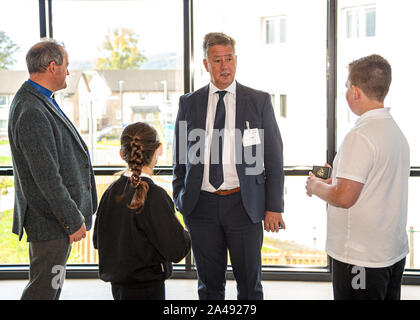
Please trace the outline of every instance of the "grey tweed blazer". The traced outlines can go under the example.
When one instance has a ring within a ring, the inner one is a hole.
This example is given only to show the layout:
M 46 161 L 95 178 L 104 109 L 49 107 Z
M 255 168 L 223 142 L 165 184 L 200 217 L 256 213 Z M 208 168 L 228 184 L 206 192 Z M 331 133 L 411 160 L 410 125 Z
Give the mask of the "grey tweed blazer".
M 18 234 L 21 241 L 24 228 L 29 242 L 66 238 L 79 229 L 84 222 L 88 231 L 92 224 L 92 216 L 97 208 L 97 197 L 94 177 L 87 146 L 71 122 L 64 116 L 49 102 L 47 98 L 26 81 L 17 92 L 11 104 L 9 115 L 8 132 L 13 162 L 15 189 L 15 197 L 13 227 L 13 233 Z

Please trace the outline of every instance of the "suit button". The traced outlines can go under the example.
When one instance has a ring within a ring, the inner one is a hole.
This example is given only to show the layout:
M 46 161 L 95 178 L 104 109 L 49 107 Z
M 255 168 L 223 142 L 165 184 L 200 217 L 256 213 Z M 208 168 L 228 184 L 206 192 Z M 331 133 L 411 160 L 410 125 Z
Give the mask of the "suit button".
M 70 227 L 66 224 L 64 220 L 62 221 L 64 228 L 69 229 Z
M 87 188 L 89 189 L 87 190 L 91 190 L 92 188 L 90 184 Z
M 90 165 L 88 164 L 87 163 L 85 167 L 87 168 L 90 168 Z

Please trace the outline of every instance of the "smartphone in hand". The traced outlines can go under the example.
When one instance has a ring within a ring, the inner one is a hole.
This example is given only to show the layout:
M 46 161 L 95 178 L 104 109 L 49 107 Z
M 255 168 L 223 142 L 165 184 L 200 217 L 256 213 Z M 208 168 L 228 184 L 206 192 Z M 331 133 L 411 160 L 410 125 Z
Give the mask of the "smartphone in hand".
M 331 174 L 331 168 L 324 166 L 313 166 L 312 173 L 317 177 L 322 179 L 326 179 L 330 178 Z

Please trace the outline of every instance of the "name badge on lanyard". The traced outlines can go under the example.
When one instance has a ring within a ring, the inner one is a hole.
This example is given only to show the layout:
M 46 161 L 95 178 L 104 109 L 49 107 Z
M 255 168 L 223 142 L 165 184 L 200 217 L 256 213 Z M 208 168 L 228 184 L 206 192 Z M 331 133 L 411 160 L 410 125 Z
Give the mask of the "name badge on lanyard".
M 255 145 L 261 144 L 258 128 L 250 129 L 249 127 L 249 123 L 250 122 L 246 121 L 246 125 L 247 129 L 244 130 L 243 141 L 243 146 L 246 147 L 250 146 Z

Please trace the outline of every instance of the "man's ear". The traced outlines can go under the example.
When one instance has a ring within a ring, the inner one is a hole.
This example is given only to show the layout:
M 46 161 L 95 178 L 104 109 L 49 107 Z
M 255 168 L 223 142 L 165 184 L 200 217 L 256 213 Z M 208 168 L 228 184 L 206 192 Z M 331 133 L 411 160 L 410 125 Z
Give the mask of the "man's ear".
M 352 91 L 353 97 L 355 100 L 360 100 L 361 96 L 362 98 L 363 92 L 358 86 L 353 85 L 352 87 Z
M 209 68 L 207 59 L 205 57 L 203 60 L 203 65 L 204 65 L 207 72 L 209 72 Z
M 125 161 L 123 157 L 122 151 L 120 148 L 120 153 L 119 151 L 121 159 Z
M 53 61 L 51 61 L 47 69 L 48 70 L 53 73 L 55 72 L 56 67 L 56 63 Z
M 156 155 L 158 156 L 162 156 L 163 154 L 163 145 L 164 144 L 160 143 L 156 151 Z

